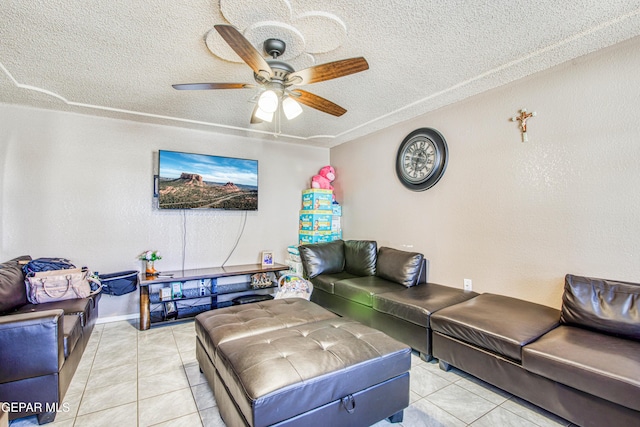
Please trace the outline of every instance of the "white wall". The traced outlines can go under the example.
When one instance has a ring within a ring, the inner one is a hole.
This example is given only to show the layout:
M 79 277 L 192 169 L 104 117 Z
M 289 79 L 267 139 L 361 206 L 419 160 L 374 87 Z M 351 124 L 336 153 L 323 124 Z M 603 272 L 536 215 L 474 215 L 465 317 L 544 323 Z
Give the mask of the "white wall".
M 308 187 L 311 176 L 329 161 L 329 150 L 170 127 L 5 105 L 0 105 L 0 260 L 6 260 L 25 253 L 35 257 L 67 257 L 79 266 L 84 265 L 103 273 L 143 268 L 136 256 L 145 250 L 160 250 L 164 258 L 156 264 L 160 270 L 176 270 L 182 267 L 183 221 L 186 225 L 185 269 L 219 266 L 231 252 L 242 226 L 245 213 L 221 211 L 160 211 L 153 207 L 153 176 L 157 171 L 157 152 L 161 149 L 255 159 L 259 160 L 259 211 L 248 213 L 244 233 L 227 265 L 259 262 L 261 250 L 274 250 L 276 262 L 284 262 L 288 245 L 296 244 L 301 191 Z M 137 313 L 137 293 L 119 297 L 104 297 L 101 306 L 101 318 Z
M 344 209 L 344 238 L 373 238 L 381 245 L 423 252 L 431 261 L 430 281 L 460 288 L 465 277 L 473 280 L 474 290 L 513 296 L 555 307 L 560 307 L 564 274 L 569 273 L 640 282 L 640 72 L 640 37 L 398 125 L 331 149 L 331 161 L 337 172 L 336 190 Z M 424 192 L 410 192 L 398 182 L 394 167 L 398 147 L 408 133 L 419 127 L 433 127 L 442 132 L 448 143 L 450 158 L 445 175 L 436 186 Z M 529 143 L 522 143 L 517 124 L 509 121 L 523 107 L 539 114 L 528 122 Z

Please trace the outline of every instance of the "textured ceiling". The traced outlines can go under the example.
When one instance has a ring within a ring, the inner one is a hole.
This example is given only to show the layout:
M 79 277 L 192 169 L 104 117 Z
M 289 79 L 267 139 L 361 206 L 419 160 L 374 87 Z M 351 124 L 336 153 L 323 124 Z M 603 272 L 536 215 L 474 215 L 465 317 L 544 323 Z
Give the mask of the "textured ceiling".
M 77 0 L 5 0 L 0 3 L 0 102 L 193 128 L 268 139 L 274 138 L 274 124 L 249 125 L 256 89 L 192 91 L 175 91 L 172 83 L 217 82 L 255 83 L 252 71 L 224 43 L 212 26 L 222 23 L 234 24 L 261 52 L 264 38 L 279 37 L 289 44 L 283 58 L 297 70 L 318 64 L 364 55 L 371 69 L 360 73 L 302 87 L 349 110 L 340 118 L 303 106 L 304 114 L 291 121 L 283 120 L 278 140 L 324 147 L 334 146 L 484 91 L 640 34 L 640 0 L 584 0 L 567 2 L 511 0 L 476 1 L 464 0 L 236 0 L 193 0 L 185 3 L 166 0 L 119 0 L 92 2 Z

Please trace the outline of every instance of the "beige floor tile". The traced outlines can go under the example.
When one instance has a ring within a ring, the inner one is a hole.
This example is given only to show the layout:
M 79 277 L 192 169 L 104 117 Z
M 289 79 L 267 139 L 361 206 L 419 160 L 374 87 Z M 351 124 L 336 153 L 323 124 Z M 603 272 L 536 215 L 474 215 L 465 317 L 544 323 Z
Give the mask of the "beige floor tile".
M 197 413 L 193 413 L 188 415 L 178 418 L 173 419 L 153 425 L 153 427 L 200 427 L 203 425 L 199 414 Z
M 537 425 L 499 406 L 471 424 L 474 427 L 494 427 L 498 426 L 503 427 L 538 427 Z
M 179 334 L 174 334 L 174 338 L 177 346 L 180 352 L 192 351 L 195 352 L 196 346 L 196 339 L 195 335 Z
M 162 395 L 140 400 L 139 403 L 139 427 L 149 426 L 198 412 L 190 389 L 186 388 Z
M 176 369 L 180 369 L 183 368 L 183 362 L 179 355 L 173 355 L 166 357 L 158 357 L 151 359 L 138 361 L 138 378 L 142 378 L 155 375 L 164 372 Z
M 128 404 L 123 405 L 84 415 L 78 416 L 74 425 L 74 427 L 125 427 L 129 426 L 133 427 L 137 426 L 137 402 L 133 402 Z
M 466 424 L 452 415 L 425 399 L 422 399 L 414 403 L 404 410 L 404 418 L 402 424 L 403 427 L 431 427 L 435 426 L 440 427 L 464 427 Z
M 136 348 L 125 348 L 101 353 L 100 348 L 94 360 L 94 364 L 93 365 L 95 369 L 102 369 L 120 366 L 136 362 L 138 355 Z
M 81 393 L 67 393 L 65 396 L 56 416 L 55 421 L 58 422 L 65 420 L 72 420 L 77 415 L 83 394 Z
M 497 405 L 455 384 L 452 384 L 433 393 L 426 397 L 430 402 L 468 424 L 476 420 L 496 407 Z M 463 406 L 460 402 L 464 402 Z
M 501 405 L 502 408 L 506 409 L 527 420 L 532 422 L 541 427 L 549 427 L 568 426 L 570 422 L 530 403 L 516 397 L 512 397 Z
M 415 351 L 412 351 L 411 356 L 411 367 L 417 366 L 422 364 L 426 363 L 428 362 L 426 362 L 420 358 L 419 352 Z
M 216 402 L 212 391 L 208 383 L 204 383 L 191 387 L 198 410 L 202 410 L 216 406 Z
M 138 344 L 143 343 L 152 342 L 150 343 L 158 342 L 169 337 L 173 336 L 173 330 L 168 327 L 164 327 L 160 328 L 155 328 L 145 331 L 141 331 L 137 334 Z
M 93 369 L 91 372 L 86 385 L 87 390 L 103 387 L 125 382 L 136 381 L 137 379 L 137 363 L 135 362 L 117 366 L 111 368 Z
M 189 320 L 182 323 L 177 323 L 171 326 L 175 334 L 176 332 L 181 333 L 185 332 L 192 333 L 195 337 L 195 321 L 193 320 Z
M 150 342 L 138 345 L 138 357 L 139 361 L 143 361 L 163 357 L 168 357 L 176 355 L 180 355 L 172 335 L 168 335 L 159 341 L 155 342 Z
M 180 353 L 180 357 L 182 361 L 182 363 L 186 365 L 187 364 L 197 363 L 197 361 L 195 351 L 185 351 L 187 352 L 182 352 Z
M 414 392 L 410 391 L 410 404 L 411 404 L 421 399 L 423 398 Z
M 411 369 L 410 376 L 410 390 L 422 397 L 428 396 L 430 394 L 451 384 L 451 382 L 443 378 L 432 373 L 427 369 L 421 366 L 416 367 Z
M 220 415 L 219 411 L 217 407 L 213 407 L 200 411 L 200 414 L 202 421 L 204 427 L 225 427 L 225 424 Z
M 184 369 L 185 369 L 190 386 L 194 386 L 205 383 L 207 382 L 206 378 L 203 373 L 200 372 L 199 364 L 195 363 L 189 363 L 184 365 Z
M 89 364 L 86 368 L 82 368 L 79 366 L 76 371 L 67 390 L 66 395 L 71 394 L 82 393 L 84 390 L 91 372 L 91 367 Z
M 455 384 L 498 405 L 502 404 L 510 398 L 512 395 L 505 391 L 491 385 L 479 379 L 472 376 L 455 381 Z
M 138 380 L 138 399 L 144 399 L 163 394 L 177 390 L 184 389 L 189 387 L 189 383 L 184 369 L 180 368 L 156 374 L 156 375 L 144 377 Z
M 83 415 L 133 402 L 137 401 L 137 385 L 136 380 L 107 386 L 85 391 L 78 411 L 78 415 Z

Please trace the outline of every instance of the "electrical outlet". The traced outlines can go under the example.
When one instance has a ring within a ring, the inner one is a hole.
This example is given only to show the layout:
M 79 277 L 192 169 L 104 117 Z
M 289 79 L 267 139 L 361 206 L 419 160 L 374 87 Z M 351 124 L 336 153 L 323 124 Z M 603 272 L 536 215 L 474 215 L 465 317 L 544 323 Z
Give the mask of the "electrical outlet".
M 472 280 L 470 279 L 464 279 L 464 283 L 463 287 L 465 291 L 472 291 Z

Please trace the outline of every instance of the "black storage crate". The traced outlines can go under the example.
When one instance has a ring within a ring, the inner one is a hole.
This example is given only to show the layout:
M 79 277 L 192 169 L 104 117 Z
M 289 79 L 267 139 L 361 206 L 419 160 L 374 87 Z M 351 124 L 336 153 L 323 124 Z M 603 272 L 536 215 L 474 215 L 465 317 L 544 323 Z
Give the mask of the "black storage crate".
M 102 293 L 117 296 L 126 294 L 135 291 L 137 288 L 139 271 L 130 270 L 132 271 L 125 271 L 107 274 L 100 274 L 98 277 L 103 285 L 102 289 Z

